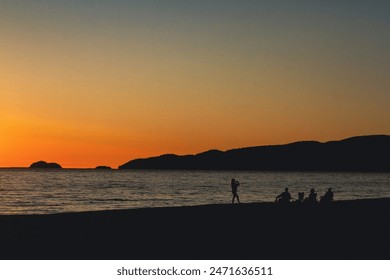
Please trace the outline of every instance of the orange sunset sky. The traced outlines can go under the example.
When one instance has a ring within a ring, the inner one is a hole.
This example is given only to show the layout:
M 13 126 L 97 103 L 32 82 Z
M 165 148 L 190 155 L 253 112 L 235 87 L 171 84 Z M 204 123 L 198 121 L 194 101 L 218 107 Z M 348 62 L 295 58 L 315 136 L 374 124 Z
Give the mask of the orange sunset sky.
M 386 1 L 94 1 L 6 1 L 0 3 L 0 167 L 28 166 L 35 161 L 42 160 L 58 162 L 64 167 L 94 167 L 101 164 L 115 167 L 135 158 L 152 156 L 165 153 L 192 154 L 215 148 L 221 150 L 249 146 L 279 144 L 303 140 L 336 140 L 358 135 L 390 134 L 390 4 Z

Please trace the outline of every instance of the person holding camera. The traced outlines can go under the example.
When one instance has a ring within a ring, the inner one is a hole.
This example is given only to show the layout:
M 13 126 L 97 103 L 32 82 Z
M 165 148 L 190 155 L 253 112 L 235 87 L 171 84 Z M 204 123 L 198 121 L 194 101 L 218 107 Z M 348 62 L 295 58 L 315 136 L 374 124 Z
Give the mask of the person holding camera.
M 231 187 L 233 196 L 232 200 L 232 204 L 234 204 L 235 197 L 236 198 L 237 198 L 238 203 L 240 203 L 239 197 L 237 192 L 238 188 L 238 187 L 240 184 L 238 181 L 233 178 L 231 180 Z

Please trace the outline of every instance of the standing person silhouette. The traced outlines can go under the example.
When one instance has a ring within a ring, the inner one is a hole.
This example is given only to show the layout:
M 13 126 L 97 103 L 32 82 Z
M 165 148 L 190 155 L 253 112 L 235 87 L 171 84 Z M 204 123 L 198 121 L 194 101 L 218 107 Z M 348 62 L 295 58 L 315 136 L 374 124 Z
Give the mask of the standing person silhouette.
M 238 186 L 241 184 L 238 181 L 233 178 L 231 180 L 231 187 L 233 196 L 232 200 L 232 204 L 234 204 L 235 197 L 236 198 L 237 198 L 238 203 L 240 203 L 239 197 L 237 192 Z

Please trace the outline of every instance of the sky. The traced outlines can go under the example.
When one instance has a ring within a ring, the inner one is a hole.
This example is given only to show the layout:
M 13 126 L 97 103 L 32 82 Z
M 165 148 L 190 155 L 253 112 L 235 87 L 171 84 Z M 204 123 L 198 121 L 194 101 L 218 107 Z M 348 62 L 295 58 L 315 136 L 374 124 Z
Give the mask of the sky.
M 63 167 L 87 168 L 103 165 L 115 167 L 133 159 L 169 153 L 193 154 L 212 149 L 224 150 L 241 147 L 287 143 L 304 140 L 328 141 L 369 134 L 390 134 L 390 1 L 310 1 L 288 0 L 263 1 L 143 0 L 79 0 L 1 0 L 0 6 L 0 167 L 25 167 L 38 160 L 60 163 Z

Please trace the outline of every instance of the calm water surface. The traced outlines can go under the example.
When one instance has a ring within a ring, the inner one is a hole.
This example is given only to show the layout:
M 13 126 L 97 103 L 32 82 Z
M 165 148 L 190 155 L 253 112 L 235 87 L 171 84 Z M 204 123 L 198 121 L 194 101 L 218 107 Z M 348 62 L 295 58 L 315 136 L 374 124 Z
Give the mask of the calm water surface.
M 35 214 L 101 210 L 152 207 L 179 206 L 231 203 L 230 181 L 233 177 L 240 181 L 239 193 L 241 202 L 255 202 L 274 201 L 275 196 L 283 191 L 284 187 L 289 187 L 293 197 L 297 197 L 298 191 L 304 191 L 306 196 L 311 188 L 315 188 L 319 195 L 323 194 L 327 188 L 332 187 L 335 193 L 335 199 L 340 200 L 370 198 L 390 197 L 390 173 L 332 173 L 310 172 L 261 172 L 223 171 L 219 172 L 211 171 L 134 171 L 110 170 L 106 171 L 88 170 L 40 170 L 18 169 L 0 169 L 0 214 Z

